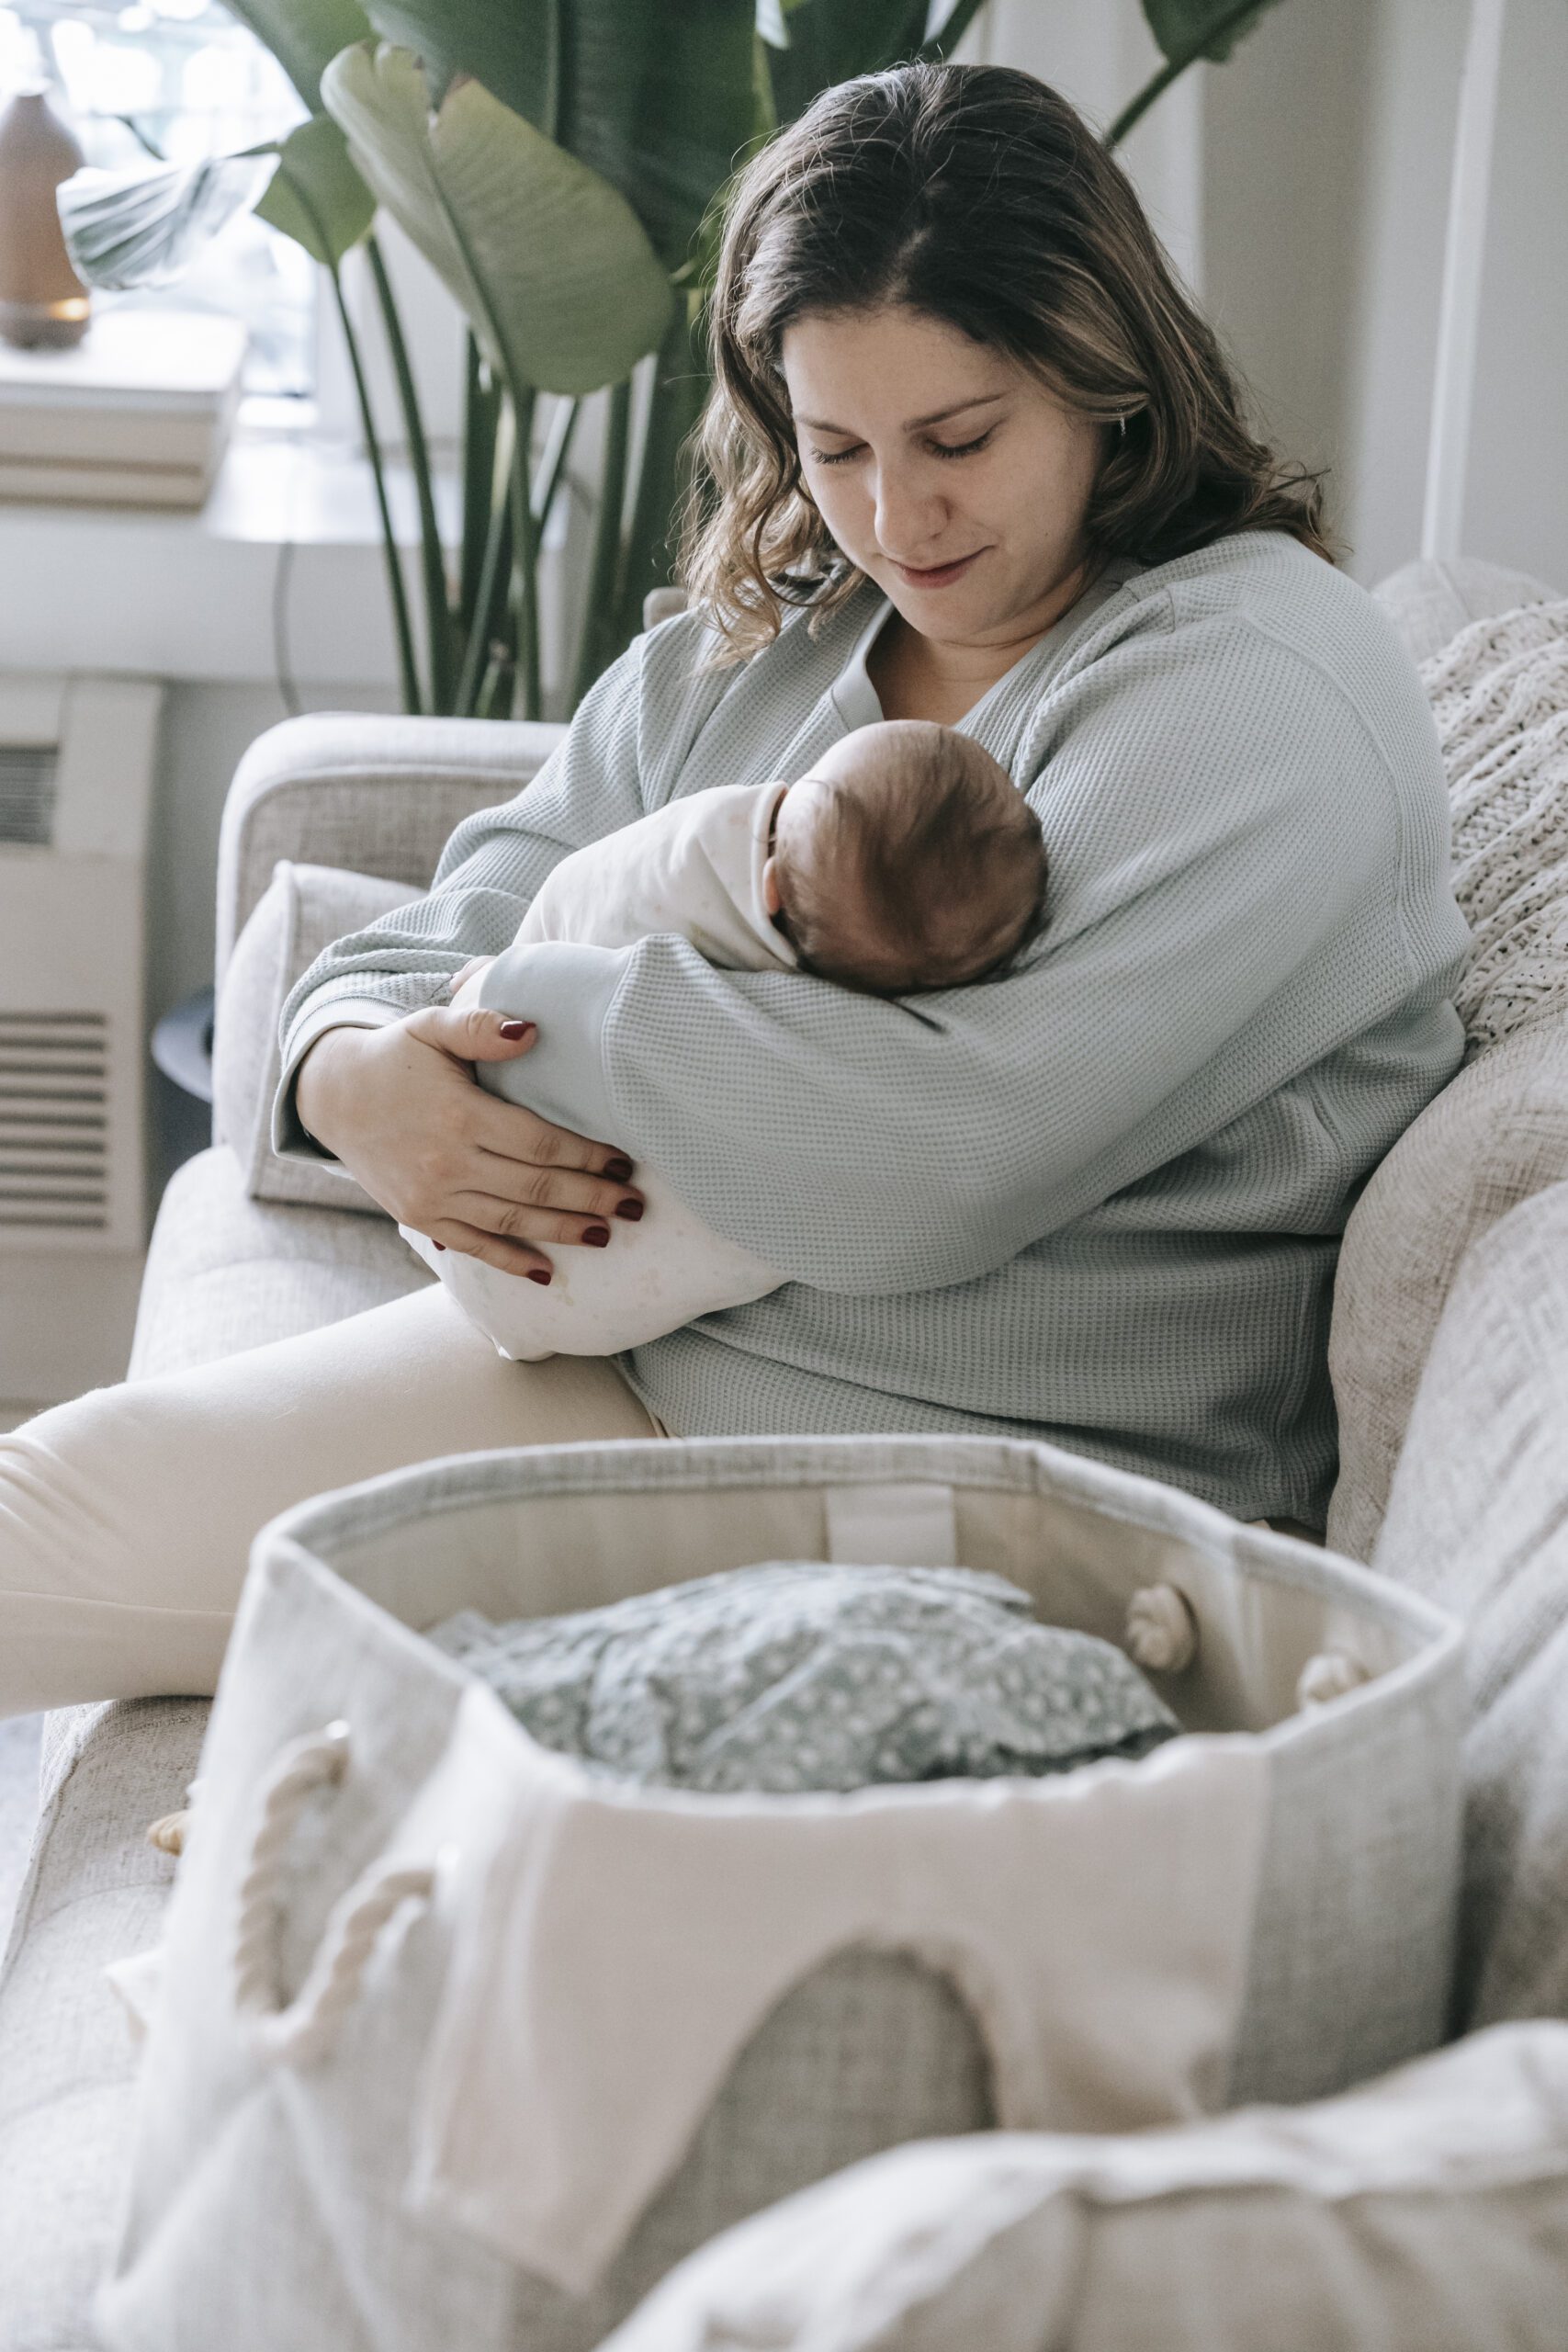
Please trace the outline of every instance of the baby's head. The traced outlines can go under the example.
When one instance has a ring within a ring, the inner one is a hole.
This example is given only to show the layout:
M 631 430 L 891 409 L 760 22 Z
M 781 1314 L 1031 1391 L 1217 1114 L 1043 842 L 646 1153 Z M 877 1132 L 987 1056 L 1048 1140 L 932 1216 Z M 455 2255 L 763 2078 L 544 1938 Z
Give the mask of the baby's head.
M 932 723 L 899 720 L 857 729 L 835 747 L 780 800 L 764 885 L 770 910 L 809 969 L 847 985 L 882 994 L 954 986 L 978 978 L 1008 958 L 1040 927 L 1047 865 L 1038 819 L 1002 767 L 971 738 Z

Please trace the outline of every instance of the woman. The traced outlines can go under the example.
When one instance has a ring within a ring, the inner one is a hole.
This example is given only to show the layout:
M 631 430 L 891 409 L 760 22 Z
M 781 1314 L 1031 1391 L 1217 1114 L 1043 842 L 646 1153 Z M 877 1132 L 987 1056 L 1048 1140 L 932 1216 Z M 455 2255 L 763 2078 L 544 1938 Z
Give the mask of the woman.
M 1125 178 L 1066 104 L 1019 73 L 908 67 L 833 90 L 744 174 L 728 226 L 714 314 L 716 385 L 705 440 L 716 496 L 687 548 L 694 610 L 641 639 L 595 687 L 550 765 L 517 800 L 458 829 L 428 898 L 327 953 L 290 1003 L 280 1131 L 291 1148 L 333 1152 L 390 1212 L 445 1244 L 537 1279 L 556 1246 L 612 1246 L 645 1157 L 706 1220 L 794 1278 L 773 1295 L 610 1362 L 501 1363 L 437 1290 L 202 1371 L 94 1396 L 41 1417 L 0 1453 L 0 1698 L 17 1707 L 82 1696 L 210 1688 L 251 1534 L 295 1498 L 429 1455 L 504 1443 L 729 1431 L 955 1430 L 1042 1436 L 1180 1484 L 1241 1515 L 1321 1521 L 1335 1449 L 1324 1343 L 1337 1243 L 1353 1192 L 1461 1057 L 1450 996 L 1466 936 L 1448 888 L 1446 802 L 1434 729 L 1412 667 L 1377 608 L 1326 560 L 1316 487 L 1248 437 L 1215 339 L 1176 286 Z M 1000 759 L 1040 812 L 1053 865 L 1047 930 L 1027 967 L 993 983 L 899 1002 L 853 995 L 803 975 L 720 973 L 671 937 L 624 951 L 541 946 L 515 1019 L 444 1009 L 438 999 L 468 958 L 501 949 L 555 861 L 676 794 L 800 772 L 847 729 L 886 715 L 962 724 Z M 528 1108 L 475 1086 L 473 1064 L 511 1058 Z

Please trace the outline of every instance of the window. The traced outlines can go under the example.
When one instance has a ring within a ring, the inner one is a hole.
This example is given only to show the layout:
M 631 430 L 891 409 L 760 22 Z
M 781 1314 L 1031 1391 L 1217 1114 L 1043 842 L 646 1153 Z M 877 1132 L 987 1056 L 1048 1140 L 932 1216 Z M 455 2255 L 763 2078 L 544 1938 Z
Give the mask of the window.
M 71 5 L 71 0 L 10 0 L 0 7 L 0 89 L 45 75 L 93 166 L 127 171 L 152 155 L 190 163 L 279 136 L 303 117 L 301 102 L 270 52 L 215 0 L 131 0 L 129 6 Z M 243 318 L 251 334 L 245 385 L 250 392 L 299 396 L 312 392 L 316 269 L 299 248 L 246 214 L 229 224 L 172 286 L 95 300 L 218 311 Z

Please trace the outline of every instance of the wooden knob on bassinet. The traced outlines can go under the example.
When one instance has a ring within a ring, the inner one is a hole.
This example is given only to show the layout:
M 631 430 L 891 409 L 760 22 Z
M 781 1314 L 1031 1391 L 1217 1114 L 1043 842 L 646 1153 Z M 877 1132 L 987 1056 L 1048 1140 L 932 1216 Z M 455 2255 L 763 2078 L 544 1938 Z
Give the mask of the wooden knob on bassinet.
M 178 1859 L 183 1853 L 192 1816 L 192 1809 L 201 1785 L 197 1778 L 186 1785 L 185 1808 L 162 1816 L 150 1824 L 145 1832 L 146 1842 L 156 1849 Z
M 1343 1651 L 1328 1650 L 1311 1656 L 1302 1669 L 1296 1687 L 1297 1705 L 1303 1709 L 1326 1704 L 1354 1690 L 1369 1679 L 1368 1668 Z
M 1192 1662 L 1198 1648 L 1198 1624 L 1191 1604 L 1174 1585 L 1164 1584 L 1137 1590 L 1128 1603 L 1122 1646 L 1134 1664 L 1148 1672 L 1180 1673 Z

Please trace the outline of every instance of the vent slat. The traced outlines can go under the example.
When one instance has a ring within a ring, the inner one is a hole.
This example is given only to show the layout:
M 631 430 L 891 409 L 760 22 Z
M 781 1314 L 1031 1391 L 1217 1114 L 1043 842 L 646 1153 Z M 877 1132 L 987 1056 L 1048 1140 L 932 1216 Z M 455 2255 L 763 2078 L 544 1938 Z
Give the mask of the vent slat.
M 60 1176 L 9 1170 L 0 1172 L 0 1200 L 30 1204 L 55 1198 L 75 1202 L 85 1199 L 102 1200 L 106 1193 L 102 1170 Z
M 51 1091 L 31 1090 L 25 1098 L 18 1096 L 14 1099 L 24 1099 L 36 1103 L 80 1104 L 103 1108 L 105 1098 L 103 1089 L 62 1089 Z M 6 1099 L 0 1093 L 0 1102 Z
M 0 1127 L 0 1166 L 43 1155 L 52 1159 L 62 1158 L 103 1159 L 107 1158 L 107 1141 L 103 1136 L 57 1135 L 46 1130 L 37 1134 L 8 1135 Z
M 0 1032 L 0 1055 L 39 1058 L 46 1062 L 65 1058 L 102 1059 L 107 1049 L 102 1037 L 78 1032 L 68 1037 L 51 1035 L 46 1033 Z
M 107 1178 L 107 1165 L 103 1158 L 75 1164 L 51 1159 L 25 1160 L 0 1155 L 0 1189 L 8 1190 L 24 1183 L 43 1183 L 54 1189 L 91 1186 L 101 1188 Z
M 54 745 L 0 745 L 0 844 L 47 846 L 52 838 L 59 752 Z
M 112 1015 L 79 1007 L 58 1010 L 0 1009 L 0 1230 L 39 1235 L 107 1233 L 111 1227 L 109 1089 Z M 7 786 L 17 779 L 0 758 L 0 844 L 21 836 L 6 829 L 15 822 L 15 797 L 7 799 Z M 44 824 L 40 801 L 29 821 Z
M 42 1116 L 10 1121 L 0 1112 L 0 1152 L 31 1152 L 43 1149 L 51 1152 L 100 1152 L 109 1147 L 105 1120 L 42 1120 Z
M 70 1216 L 62 1214 L 38 1215 L 15 1213 L 0 1204 L 0 1228 L 22 1228 L 83 1231 L 86 1230 L 102 1231 L 107 1229 L 107 1216 Z

